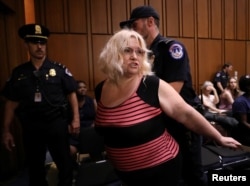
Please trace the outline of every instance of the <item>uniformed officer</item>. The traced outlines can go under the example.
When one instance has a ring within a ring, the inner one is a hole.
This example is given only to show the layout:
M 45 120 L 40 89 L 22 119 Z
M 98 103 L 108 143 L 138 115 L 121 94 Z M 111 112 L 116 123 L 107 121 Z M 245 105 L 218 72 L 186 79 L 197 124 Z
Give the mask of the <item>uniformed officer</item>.
M 214 80 L 214 85 L 217 91 L 218 95 L 220 95 L 224 90 L 227 86 L 230 76 L 229 72 L 233 70 L 233 68 L 232 64 L 226 63 L 222 66 L 222 69 L 218 72 L 216 74 Z
M 193 106 L 200 104 L 200 102 L 192 86 L 192 80 L 190 70 L 189 59 L 187 51 L 182 43 L 173 39 L 163 37 L 159 32 L 159 21 L 160 19 L 158 13 L 150 6 L 140 6 L 132 10 L 129 20 L 120 22 L 120 28 L 132 28 L 143 36 L 146 42 L 147 46 L 153 53 L 153 69 L 157 76 L 169 83 L 182 97 L 186 102 Z M 183 178 L 186 184 L 191 186 L 196 185 L 206 185 L 206 179 L 202 171 L 201 162 L 201 136 L 194 133 L 185 128 L 181 124 L 172 122 L 166 127 L 179 143 L 183 159 Z
M 49 30 L 44 26 L 37 24 L 29 24 L 21 27 L 18 32 L 19 36 L 24 40 L 31 60 L 18 66 L 12 72 L 11 78 L 7 81 L 2 93 L 7 98 L 5 109 L 3 135 L 3 142 L 8 150 L 10 151 L 14 148 L 15 144 L 13 136 L 10 130 L 10 126 L 15 114 L 17 115 L 22 126 L 23 140 L 26 158 L 29 169 L 29 182 L 30 186 L 47 186 L 45 171 L 45 160 L 46 150 L 48 149 L 59 171 L 58 178 L 58 185 L 63 186 L 68 186 L 72 185 L 72 165 L 69 147 L 68 134 L 68 124 L 70 124 L 70 133 L 79 134 L 79 117 L 77 101 L 75 92 L 77 88 L 76 82 L 67 68 L 60 64 L 52 61 L 47 58 L 46 53 L 47 41 L 50 34 Z M 69 122 L 69 113 L 71 113 L 71 119 Z M 66 109 L 70 107 L 71 112 Z

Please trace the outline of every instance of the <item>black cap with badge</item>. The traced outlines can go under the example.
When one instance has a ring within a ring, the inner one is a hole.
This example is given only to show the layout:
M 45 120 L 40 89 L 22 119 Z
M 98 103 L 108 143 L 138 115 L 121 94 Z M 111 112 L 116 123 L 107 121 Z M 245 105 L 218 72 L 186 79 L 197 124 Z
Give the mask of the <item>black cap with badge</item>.
M 159 20 L 159 16 L 155 9 L 150 6 L 139 6 L 132 10 L 130 17 L 130 19 L 129 20 L 120 22 L 120 28 L 126 28 L 124 27 L 130 28 L 133 22 L 138 19 L 141 18 L 147 18 L 152 16 L 153 17 L 158 20 Z
M 19 28 L 18 32 L 19 36 L 27 42 L 40 43 L 46 43 L 48 38 L 50 34 L 50 33 L 49 29 L 42 25 L 36 24 L 26 24 L 28 25 L 23 25 L 23 26 Z

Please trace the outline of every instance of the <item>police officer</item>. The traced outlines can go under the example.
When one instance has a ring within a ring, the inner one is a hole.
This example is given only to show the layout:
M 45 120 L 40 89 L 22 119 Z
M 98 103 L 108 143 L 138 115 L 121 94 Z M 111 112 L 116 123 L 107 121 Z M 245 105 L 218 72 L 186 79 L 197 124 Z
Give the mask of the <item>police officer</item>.
M 233 66 L 231 64 L 227 63 L 225 63 L 222 67 L 222 69 L 218 72 L 216 74 L 214 80 L 214 85 L 217 91 L 218 95 L 220 95 L 224 90 L 226 88 L 230 77 L 229 72 L 233 70 Z
M 77 101 L 75 92 L 77 88 L 76 82 L 67 68 L 60 64 L 52 61 L 47 58 L 46 53 L 47 41 L 50 34 L 49 30 L 44 26 L 37 24 L 29 24 L 21 27 L 18 32 L 19 35 L 24 41 L 30 56 L 30 61 L 22 64 L 15 68 L 12 72 L 11 78 L 7 82 L 2 92 L 6 99 L 3 134 L 3 143 L 10 152 L 15 146 L 15 142 L 12 134 L 10 130 L 10 126 L 15 114 L 17 115 L 22 127 L 23 141 L 27 164 L 29 168 L 29 186 L 47 186 L 45 167 L 45 160 L 46 150 L 48 149 L 59 171 L 58 178 L 58 186 L 68 186 L 72 185 L 72 165 L 69 147 L 68 134 L 68 124 L 70 124 L 70 133 L 79 134 L 79 117 Z M 67 109 L 69 104 L 71 111 L 71 121 L 69 122 L 69 115 Z
M 182 97 L 186 102 L 193 106 L 197 106 L 200 102 L 192 86 L 192 80 L 190 70 L 188 54 L 183 44 L 173 39 L 163 37 L 159 32 L 159 14 L 150 6 L 140 6 L 132 10 L 130 19 L 126 21 L 120 22 L 120 28 L 132 28 L 143 36 L 149 49 L 154 53 L 149 56 L 153 58 L 153 69 L 157 76 L 170 84 Z M 190 131 L 182 125 L 178 123 L 173 123 L 177 121 L 165 122 L 169 123 L 168 130 L 175 138 L 179 143 L 183 159 L 183 172 L 182 174 L 185 184 L 192 186 L 195 185 L 206 185 L 206 179 L 202 170 L 201 163 L 201 136 Z

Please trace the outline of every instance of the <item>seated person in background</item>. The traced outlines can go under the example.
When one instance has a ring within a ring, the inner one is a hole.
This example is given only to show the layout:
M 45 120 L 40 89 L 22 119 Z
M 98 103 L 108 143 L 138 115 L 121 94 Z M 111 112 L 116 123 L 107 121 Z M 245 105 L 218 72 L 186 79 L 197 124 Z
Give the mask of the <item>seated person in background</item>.
M 215 88 L 212 82 L 208 81 L 205 81 L 201 88 L 202 90 L 202 95 L 200 95 L 199 96 L 200 100 L 202 96 L 203 101 L 203 105 L 207 108 L 209 112 L 213 113 L 217 113 L 221 114 L 226 112 L 226 110 L 220 109 L 216 107 L 216 103 L 217 105 L 219 102 L 219 97 Z
M 240 90 L 244 92 L 243 95 L 242 95 L 235 99 L 235 100 L 232 107 L 233 116 L 239 121 L 239 124 L 237 128 L 233 131 L 232 135 L 236 138 L 244 145 L 250 146 L 250 75 L 243 75 L 239 80 L 239 86 Z
M 225 63 L 220 71 L 216 73 L 214 80 L 214 85 L 217 91 L 218 95 L 219 95 L 223 92 L 227 85 L 229 78 L 230 78 L 229 73 L 229 72 L 233 70 L 233 66 L 231 64 L 227 63 Z
M 227 110 L 229 114 L 230 112 L 231 114 L 232 106 L 232 105 L 235 99 L 236 98 L 242 94 L 238 87 L 238 85 L 237 80 L 233 77 L 232 76 L 229 80 L 229 81 L 226 88 L 224 90 L 220 95 L 219 98 L 220 98 L 220 102 L 218 108 L 220 109 Z
M 204 116 L 207 120 L 215 122 L 222 125 L 225 128 L 229 129 L 232 127 L 236 126 L 238 123 L 238 122 L 235 118 L 228 116 L 227 115 L 227 110 L 217 108 L 216 105 L 219 101 L 219 98 L 216 90 L 213 85 L 213 83 L 209 81 L 205 81 L 201 88 L 202 90 L 202 94 L 198 97 L 203 100 L 203 104 L 204 106 L 207 110 L 204 114 Z
M 79 112 L 80 122 L 80 130 L 83 128 L 89 127 L 93 127 L 94 126 L 94 122 L 96 111 L 96 100 L 87 95 L 87 86 L 86 82 L 79 80 L 77 82 L 78 87 L 76 92 L 77 96 Z M 75 161 L 75 158 L 78 151 L 78 149 L 79 141 L 78 136 L 70 136 L 70 150 L 71 154 Z

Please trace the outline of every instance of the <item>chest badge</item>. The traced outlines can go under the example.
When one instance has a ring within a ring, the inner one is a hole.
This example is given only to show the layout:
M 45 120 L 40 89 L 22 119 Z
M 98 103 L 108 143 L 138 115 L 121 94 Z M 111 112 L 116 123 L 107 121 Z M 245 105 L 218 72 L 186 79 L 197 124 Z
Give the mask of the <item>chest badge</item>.
M 53 77 L 54 76 L 56 76 L 56 72 L 55 69 L 50 69 L 49 71 L 49 75 Z

